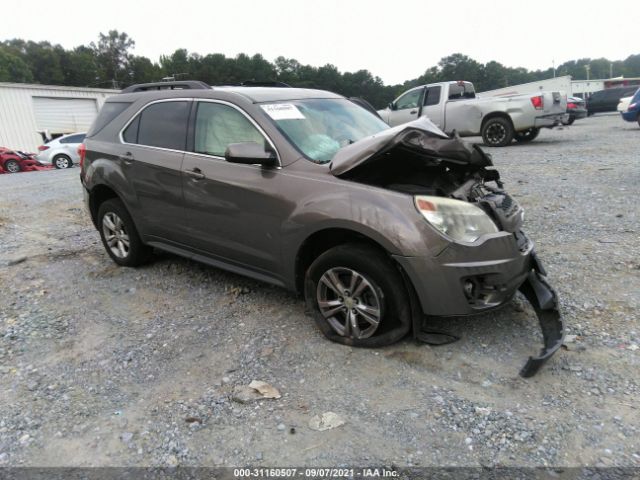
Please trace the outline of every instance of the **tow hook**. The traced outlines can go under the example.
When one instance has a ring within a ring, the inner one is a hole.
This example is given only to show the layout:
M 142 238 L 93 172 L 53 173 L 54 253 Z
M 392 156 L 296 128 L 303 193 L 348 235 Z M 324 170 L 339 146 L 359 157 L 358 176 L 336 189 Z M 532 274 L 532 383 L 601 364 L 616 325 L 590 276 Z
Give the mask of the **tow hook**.
M 520 371 L 520 375 L 525 378 L 532 377 L 561 346 L 565 336 L 565 326 L 558 308 L 557 294 L 546 280 L 545 272 L 534 253 L 532 253 L 533 267 L 526 280 L 520 287 L 521 293 L 525 296 L 536 312 L 544 338 L 544 345 L 538 357 L 530 357 Z

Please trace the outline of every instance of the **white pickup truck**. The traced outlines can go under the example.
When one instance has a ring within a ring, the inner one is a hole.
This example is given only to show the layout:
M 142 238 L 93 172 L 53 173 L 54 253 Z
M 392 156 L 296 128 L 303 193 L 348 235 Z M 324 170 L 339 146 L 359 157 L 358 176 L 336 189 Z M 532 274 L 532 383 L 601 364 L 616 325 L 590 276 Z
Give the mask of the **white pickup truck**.
M 566 114 L 566 93 L 542 91 L 534 94 L 524 94 L 489 97 L 476 96 L 473 84 L 465 81 L 455 81 L 423 85 L 409 90 L 390 103 L 386 109 L 378 111 L 383 120 L 391 126 L 402 124 L 416 119 L 421 116 L 426 116 L 443 131 L 450 133 L 455 130 L 460 136 L 469 136 L 482 135 L 485 146 L 508 146 L 514 138 L 518 142 L 530 141 L 537 137 L 540 128 L 551 128 L 560 124 Z

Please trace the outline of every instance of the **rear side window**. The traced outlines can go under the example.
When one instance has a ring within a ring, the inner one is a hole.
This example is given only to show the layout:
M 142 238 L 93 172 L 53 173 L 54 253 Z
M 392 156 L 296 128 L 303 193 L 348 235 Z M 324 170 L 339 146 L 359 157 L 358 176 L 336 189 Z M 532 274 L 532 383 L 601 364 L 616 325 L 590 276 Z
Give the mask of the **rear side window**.
M 85 134 L 79 134 L 77 135 L 72 135 L 60 140 L 60 143 L 67 144 L 78 144 L 83 142 L 85 138 Z
M 441 88 L 439 85 L 434 87 L 429 87 L 427 90 L 427 94 L 425 98 L 424 105 L 425 106 L 437 105 L 440 102 Z
M 96 134 L 121 113 L 132 103 L 128 102 L 105 102 L 94 122 L 87 135 L 90 137 Z
M 230 143 L 255 142 L 264 145 L 265 139 L 256 127 L 239 111 L 227 105 L 207 102 L 200 102 L 196 113 L 194 149 L 196 153 L 200 153 L 223 157 L 227 147 Z
M 186 135 L 189 111 L 189 102 L 183 101 L 171 101 L 153 104 L 144 109 L 138 116 L 127 128 L 123 134 L 123 139 L 128 143 L 178 150 L 186 150 Z

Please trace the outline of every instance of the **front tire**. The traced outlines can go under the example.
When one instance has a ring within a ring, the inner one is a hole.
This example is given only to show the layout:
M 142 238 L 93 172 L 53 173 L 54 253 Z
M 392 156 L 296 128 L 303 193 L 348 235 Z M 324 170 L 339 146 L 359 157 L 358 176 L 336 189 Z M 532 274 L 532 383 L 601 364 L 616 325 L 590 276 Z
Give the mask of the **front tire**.
M 482 128 L 481 134 L 485 145 L 493 147 L 502 147 L 510 144 L 514 135 L 514 129 L 509 119 L 502 117 L 493 117 L 486 121 Z
M 17 173 L 21 171 L 20 163 L 16 160 L 12 159 L 5 161 L 4 168 L 5 170 L 10 173 Z
M 341 344 L 359 347 L 379 347 L 392 344 L 404 337 L 409 332 L 411 324 L 411 310 L 409 298 L 403 279 L 399 271 L 390 259 L 380 251 L 367 245 L 357 244 L 345 244 L 330 249 L 319 256 L 307 270 L 305 278 L 305 298 L 307 307 L 312 313 L 317 326 L 328 339 Z
M 515 140 L 520 143 L 525 143 L 534 140 L 538 135 L 541 129 L 537 128 L 531 128 L 520 132 L 516 132 L 514 135 Z
M 55 157 L 54 156 L 53 163 L 56 169 L 64 169 L 71 168 L 73 164 L 71 160 L 68 156 L 64 155 L 59 155 Z
M 146 262 L 150 257 L 152 249 L 142 243 L 132 218 L 121 200 L 113 198 L 102 203 L 98 210 L 98 229 L 105 249 L 113 261 L 121 266 L 136 267 Z

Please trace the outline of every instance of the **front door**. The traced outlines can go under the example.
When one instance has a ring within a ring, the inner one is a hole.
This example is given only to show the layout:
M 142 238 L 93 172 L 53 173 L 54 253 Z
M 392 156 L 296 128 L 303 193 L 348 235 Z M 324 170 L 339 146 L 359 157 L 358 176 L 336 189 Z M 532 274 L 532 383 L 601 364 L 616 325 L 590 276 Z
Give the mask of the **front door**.
M 408 91 L 393 102 L 391 111 L 389 113 L 389 125 L 393 127 L 402 124 L 409 122 L 418 118 L 420 114 L 420 107 L 423 97 L 424 87 L 421 87 Z
M 210 255 L 243 267 L 249 267 L 269 275 L 280 272 L 280 230 L 282 222 L 282 212 L 292 209 L 288 201 L 279 194 L 277 185 L 279 180 L 280 170 L 276 168 L 229 163 L 223 158 L 227 147 L 230 143 L 251 142 L 265 144 L 267 139 L 252 120 L 240 110 L 231 104 L 215 101 L 199 101 L 195 105 L 193 152 L 185 154 L 183 165 L 183 188 L 189 236 L 191 246 Z

